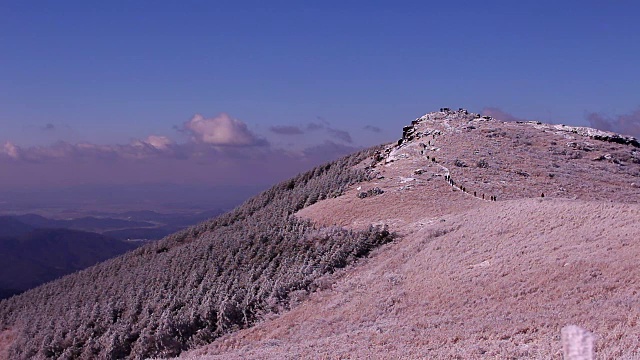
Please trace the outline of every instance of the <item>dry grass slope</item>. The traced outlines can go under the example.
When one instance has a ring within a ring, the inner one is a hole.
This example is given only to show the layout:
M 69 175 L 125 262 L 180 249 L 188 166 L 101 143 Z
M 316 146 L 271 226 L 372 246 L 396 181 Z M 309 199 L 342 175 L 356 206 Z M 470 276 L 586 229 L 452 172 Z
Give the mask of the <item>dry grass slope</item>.
M 212 359 L 377 358 L 437 359 L 516 358 L 560 358 L 560 329 L 569 324 L 578 324 L 596 334 L 596 350 L 599 358 L 633 358 L 640 347 L 637 335 L 640 331 L 640 270 L 636 265 L 640 252 L 639 205 L 547 199 L 543 200 L 516 200 L 484 204 L 470 211 L 427 219 L 399 241 L 380 250 L 371 260 L 340 278 L 331 289 L 312 296 L 309 301 L 276 319 L 220 339 L 208 347 L 192 354 L 192 358 Z

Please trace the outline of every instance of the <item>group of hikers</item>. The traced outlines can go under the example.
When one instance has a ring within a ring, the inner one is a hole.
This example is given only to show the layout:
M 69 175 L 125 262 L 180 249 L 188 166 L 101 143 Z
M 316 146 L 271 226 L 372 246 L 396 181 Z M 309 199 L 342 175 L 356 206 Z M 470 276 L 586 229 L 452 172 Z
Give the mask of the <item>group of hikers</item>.
M 467 189 L 463 186 L 457 186 L 455 182 L 451 177 L 448 172 L 445 176 L 445 180 L 452 186 L 457 187 L 463 192 L 467 193 Z M 473 193 L 474 197 L 482 198 L 484 200 L 497 201 L 497 197 L 493 195 L 489 196 L 487 200 L 484 193 L 479 196 L 475 190 Z M 424 155 L 427 151 L 427 149 L 433 145 L 430 139 L 427 144 L 422 143 L 420 144 L 421 148 L 420 153 Z M 431 160 L 434 163 L 438 163 L 435 156 L 431 156 L 427 155 L 427 160 Z M 433 139 L 436 139 L 436 135 L 434 132 L 432 135 Z M 449 170 L 443 167 L 444 169 Z M 460 109 L 463 110 L 465 109 Z
M 449 185 L 456 187 L 456 186 L 462 191 L 466 193 L 467 193 L 467 189 L 463 186 L 457 186 L 455 181 L 451 178 L 450 174 L 446 174 L 445 176 L 445 180 L 449 183 Z M 480 197 L 484 200 L 495 201 L 497 201 L 497 197 L 493 195 L 489 196 L 488 200 L 487 198 L 486 200 L 485 195 L 484 193 L 479 196 L 478 195 L 476 191 L 474 191 L 473 194 L 474 197 Z

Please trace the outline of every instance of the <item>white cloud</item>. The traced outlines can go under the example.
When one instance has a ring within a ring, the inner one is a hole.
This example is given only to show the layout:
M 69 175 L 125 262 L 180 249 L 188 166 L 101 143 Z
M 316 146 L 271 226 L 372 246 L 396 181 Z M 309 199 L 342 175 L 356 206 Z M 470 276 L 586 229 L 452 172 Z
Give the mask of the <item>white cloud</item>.
M 12 158 L 17 159 L 20 157 L 20 148 L 14 144 L 10 142 L 5 142 L 3 152 L 7 155 Z
M 260 145 L 266 142 L 257 138 L 248 128 L 246 124 L 239 120 L 231 118 L 228 114 L 223 113 L 213 118 L 205 118 L 201 115 L 197 114 L 190 120 L 184 124 L 184 129 L 191 134 L 193 142 L 222 146 L 237 146 Z
M 153 147 L 160 150 L 164 150 L 168 148 L 169 146 L 173 144 L 173 141 L 168 138 L 164 136 L 158 136 L 152 135 L 147 138 L 145 142 L 152 146 Z
M 154 149 L 163 151 L 168 150 L 171 146 L 175 145 L 174 141 L 164 136 L 150 135 L 144 140 L 134 140 L 131 144 L 136 147 L 146 147 L 146 146 L 154 148 Z

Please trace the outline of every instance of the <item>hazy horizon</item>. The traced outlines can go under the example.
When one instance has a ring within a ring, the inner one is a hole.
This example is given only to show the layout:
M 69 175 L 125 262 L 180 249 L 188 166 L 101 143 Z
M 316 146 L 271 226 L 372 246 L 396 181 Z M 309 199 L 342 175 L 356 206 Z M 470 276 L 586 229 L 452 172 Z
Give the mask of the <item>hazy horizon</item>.
M 22 189 L 0 190 L 0 215 L 9 215 L 33 213 L 49 217 L 63 217 L 67 215 L 73 217 L 92 215 L 105 215 L 136 211 L 150 210 L 161 213 L 178 213 L 182 212 L 193 213 L 211 210 L 229 211 L 249 198 L 268 188 L 268 184 L 247 186 L 223 186 L 215 187 L 202 185 L 154 184 L 133 184 L 131 185 L 85 185 L 43 189 Z

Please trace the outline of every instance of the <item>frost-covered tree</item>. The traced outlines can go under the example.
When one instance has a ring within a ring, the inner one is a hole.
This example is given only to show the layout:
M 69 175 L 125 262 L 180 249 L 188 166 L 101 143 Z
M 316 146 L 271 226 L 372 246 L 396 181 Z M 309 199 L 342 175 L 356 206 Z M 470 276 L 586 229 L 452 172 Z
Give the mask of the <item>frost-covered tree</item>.
M 336 227 L 324 228 L 294 217 L 296 211 L 321 199 L 340 194 L 347 186 L 368 179 L 369 175 L 366 170 L 354 170 L 353 166 L 371 156 L 378 149 L 369 149 L 321 166 L 276 185 L 230 212 L 98 265 L 0 302 L 0 330 L 10 328 L 16 331 L 16 339 L 10 350 L 10 359 L 48 358 L 81 359 L 106 358 L 124 358 L 139 359 L 155 356 L 174 356 L 187 349 L 207 343 L 228 332 L 249 326 L 266 313 L 288 308 L 293 294 L 311 291 L 322 276 L 365 256 L 374 248 L 389 241 L 392 236 L 384 229 L 373 227 L 365 231 L 357 232 Z

